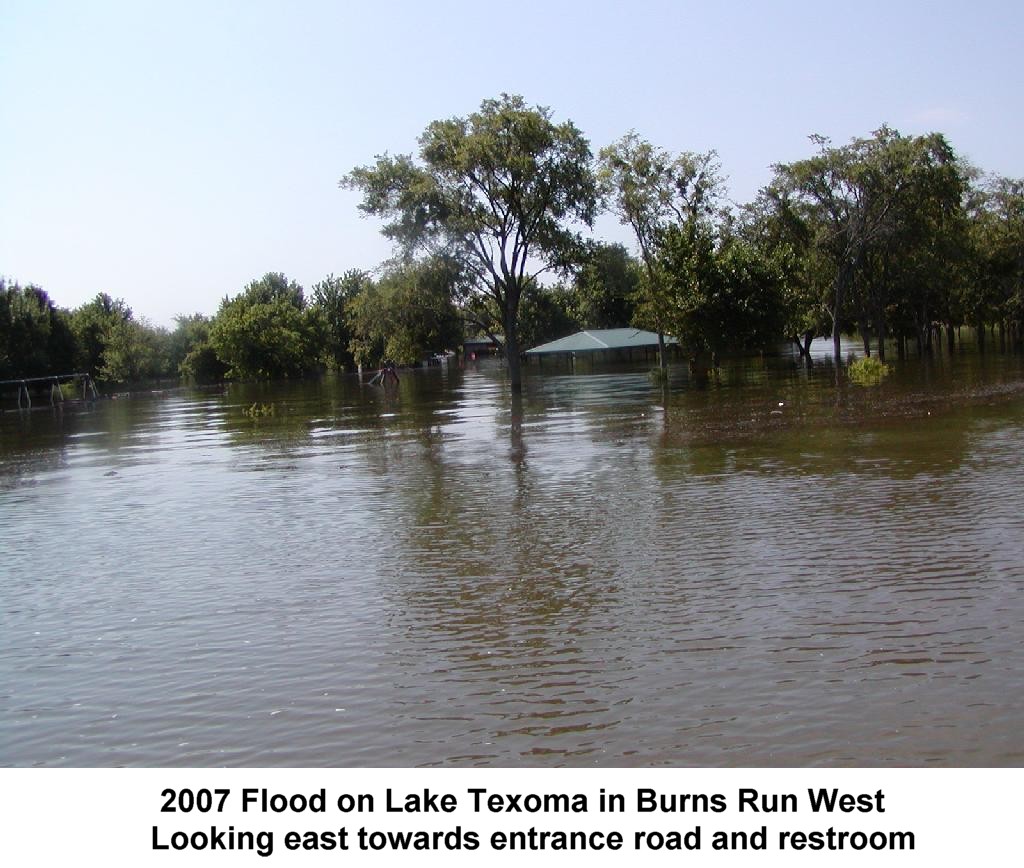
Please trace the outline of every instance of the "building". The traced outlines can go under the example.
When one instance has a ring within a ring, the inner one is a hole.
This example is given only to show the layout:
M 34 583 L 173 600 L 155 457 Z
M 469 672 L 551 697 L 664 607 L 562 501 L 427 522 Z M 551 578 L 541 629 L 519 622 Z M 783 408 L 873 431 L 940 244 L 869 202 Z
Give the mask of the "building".
M 481 337 L 467 338 L 463 343 L 463 354 L 465 359 L 479 359 L 499 355 L 503 353 L 503 336 L 497 336 L 498 344 L 488 336 Z
M 547 357 L 574 359 L 579 356 L 610 361 L 630 361 L 657 358 L 658 348 L 658 335 L 653 332 L 630 327 L 626 328 L 583 330 L 572 335 L 526 350 L 526 356 L 539 361 Z M 666 347 L 678 348 L 678 341 L 674 338 L 665 336 Z

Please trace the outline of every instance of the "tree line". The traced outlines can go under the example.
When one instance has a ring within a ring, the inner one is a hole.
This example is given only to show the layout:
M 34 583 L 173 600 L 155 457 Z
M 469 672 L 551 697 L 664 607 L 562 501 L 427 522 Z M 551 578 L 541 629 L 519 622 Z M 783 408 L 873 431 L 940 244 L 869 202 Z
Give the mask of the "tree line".
M 56 307 L 41 288 L 0 282 L 0 379 L 79 370 L 111 382 L 178 376 L 200 382 L 304 376 L 327 367 L 413 363 L 432 353 L 455 348 L 466 334 L 502 336 L 513 389 L 521 383 L 520 356 L 524 348 L 579 329 L 633 325 L 678 338 L 696 366 L 714 366 L 723 354 L 768 348 L 784 337 L 806 355 L 814 337 L 832 335 L 838 360 L 840 334 L 860 334 L 866 353 L 885 357 L 887 342 L 903 354 L 912 340 L 922 354 L 943 338 L 952 346 L 961 325 L 974 329 L 983 348 L 989 331 L 1004 345 L 1021 346 L 1024 339 L 1024 181 L 985 174 L 959 157 L 941 133 L 907 137 L 886 126 L 841 146 L 814 135 L 812 157 L 774 165 L 771 182 L 747 205 L 730 204 L 716 153 L 667 152 L 631 132 L 596 154 L 572 122 L 555 123 L 550 110 L 504 94 L 466 117 L 435 121 L 420 135 L 418 155 L 383 156 L 346 174 L 339 184 L 361 194 L 360 210 L 383 220 L 383 232 L 395 244 L 395 256 L 372 274 L 355 270 L 317 282 L 310 294 L 280 273 L 269 273 L 222 302 L 216 316 L 179 316 L 173 330 L 153 328 L 105 293 L 72 312 Z M 631 231 L 635 252 L 590 238 L 595 216 L 609 210 Z
M 269 273 L 249 283 L 237 296 L 225 298 L 214 316 L 195 314 L 176 317 L 174 329 L 158 327 L 135 317 L 128 304 L 103 292 L 76 309 L 59 308 L 42 288 L 0 280 L 0 381 L 86 372 L 99 382 L 126 383 L 180 379 L 204 385 L 228 379 L 249 380 L 301 378 L 332 369 L 341 371 L 384 364 L 415 365 L 440 352 L 458 349 L 467 334 L 481 333 L 471 299 L 458 300 L 466 281 L 452 261 L 440 258 L 386 267 L 379 277 L 353 269 L 338 277 L 329 275 L 313 286 L 311 294 L 281 273 Z M 622 245 L 594 245 L 590 259 L 569 287 L 535 287 L 521 307 L 521 332 L 531 344 L 554 339 L 588 322 L 593 327 L 609 327 L 629 321 L 638 274 L 635 263 Z

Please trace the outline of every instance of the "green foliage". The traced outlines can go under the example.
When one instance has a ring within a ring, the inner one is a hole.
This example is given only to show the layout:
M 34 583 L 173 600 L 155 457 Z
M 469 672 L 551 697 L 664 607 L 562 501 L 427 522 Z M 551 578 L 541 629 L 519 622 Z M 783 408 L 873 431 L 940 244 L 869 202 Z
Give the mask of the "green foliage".
M 45 291 L 33 285 L 22 287 L 18 283 L 10 284 L 0 277 L 0 379 L 39 376 L 72 372 L 75 347 L 67 313 L 55 307 Z
M 665 274 L 667 303 L 664 308 L 665 321 L 684 347 L 696 354 L 711 353 L 714 358 L 726 352 L 765 348 L 776 340 L 782 332 L 787 265 L 783 255 L 765 256 L 750 244 L 738 238 L 717 239 L 710 226 L 695 225 L 687 229 L 669 228 L 662 243 L 660 265 Z
M 200 385 L 212 384 L 223 381 L 227 376 L 229 368 L 219 357 L 211 343 L 207 342 L 193 346 L 179 364 L 178 370 L 181 377 L 188 382 Z
M 103 294 L 70 313 L 56 308 L 39 287 L 6 286 L 0 279 L 0 377 L 31 376 L 85 372 L 100 380 L 126 382 L 167 375 L 169 368 L 169 338 L 166 331 L 135 320 L 124 302 Z
M 168 336 L 165 330 L 155 329 L 147 324 L 130 319 L 111 321 L 101 336 L 103 348 L 99 379 L 106 382 L 129 383 L 163 376 L 168 369 L 167 354 Z
M 668 231 L 673 227 L 692 236 L 705 232 L 721 215 L 720 202 L 724 188 L 717 156 L 713 151 L 701 154 L 685 152 L 674 157 L 631 132 L 600 152 L 598 177 L 603 198 L 622 223 L 631 227 L 636 238 L 644 268 L 635 297 L 634 324 L 663 334 L 671 330 L 672 310 L 678 307 L 678 300 L 671 297 L 670 283 L 680 281 L 665 273 L 662 250 Z
M 1012 179 L 989 175 L 973 190 L 970 206 L 969 245 L 970 277 L 962 284 L 960 297 L 965 318 L 971 325 L 1001 318 L 1015 325 L 1019 334 L 1024 326 L 1024 179 Z
M 355 269 L 347 271 L 340 278 L 330 275 L 313 287 L 313 308 L 320 318 L 326 340 L 324 351 L 325 359 L 337 370 L 343 370 L 352 364 L 354 359 L 350 346 L 353 337 L 347 308 L 349 304 L 371 282 L 368 273 Z
M 322 339 L 317 316 L 306 308 L 301 287 L 285 279 L 283 275 L 271 273 L 247 286 L 244 292 L 233 299 L 224 299 L 210 330 L 209 342 L 217 357 L 227 368 L 227 377 L 234 379 L 267 379 L 300 377 L 317 369 Z
M 520 385 L 519 305 L 526 289 L 541 271 L 566 266 L 582 243 L 572 224 L 591 224 L 597 203 L 588 142 L 572 123 L 553 124 L 548 108 L 529 108 L 521 97 L 504 95 L 499 99 L 485 100 L 476 114 L 432 122 L 420 138 L 419 163 L 410 156 L 380 156 L 375 165 L 353 169 L 340 183 L 363 193 L 361 211 L 385 218 L 384 233 L 409 254 L 423 252 L 453 256 L 472 279 L 467 286 L 484 300 L 490 319 L 503 324 L 511 379 L 514 389 Z
M 530 286 L 525 293 L 520 307 L 520 336 L 524 347 L 528 348 L 539 345 L 578 331 L 582 326 L 572 313 L 573 297 L 571 291 L 559 286 L 550 288 L 538 286 Z
M 400 348 L 387 346 L 387 339 L 390 333 L 388 305 L 386 297 L 375 283 L 369 281 L 356 297 L 349 302 L 347 309 L 352 337 L 348 348 L 357 364 L 375 367 L 380 366 L 389 356 L 389 352 Z
M 744 207 L 736 228 L 738 235 L 753 246 L 763 258 L 776 260 L 782 269 L 784 280 L 782 288 L 782 335 L 795 343 L 805 352 L 812 338 L 830 333 L 832 325 L 825 301 L 832 281 L 827 260 L 813 244 L 813 230 L 811 224 L 800 214 L 784 191 L 770 187 L 761 191 L 755 201 Z
M 255 420 L 268 417 L 272 417 L 276 415 L 276 409 L 274 404 L 264 404 L 255 402 L 250 406 L 242 410 L 245 416 Z
M 100 293 L 92 301 L 77 308 L 71 313 L 71 327 L 75 337 L 77 347 L 75 368 L 79 371 L 88 373 L 95 378 L 99 378 L 104 364 L 107 337 L 116 326 L 132 319 L 132 311 L 122 299 L 112 299 L 107 293 Z
M 248 304 L 253 305 L 265 304 L 270 305 L 280 302 L 300 310 L 306 308 L 303 288 L 294 281 L 289 281 L 284 274 L 276 272 L 269 272 L 261 278 L 253 281 L 246 286 L 243 294 Z
M 819 257 L 807 274 L 825 275 L 822 303 L 829 312 L 837 356 L 840 332 L 856 323 L 866 336 L 871 321 L 877 334 L 884 337 L 892 320 L 902 332 L 913 328 L 923 338 L 935 317 L 950 318 L 958 268 L 965 247 L 963 213 L 965 177 L 950 147 L 940 134 L 906 138 L 884 125 L 870 137 L 855 139 L 846 146 L 834 147 L 823 136 L 812 137 L 820 151 L 813 158 L 776 166 L 771 199 L 778 208 L 777 218 L 806 239 L 804 249 Z
M 172 371 L 176 371 L 184 380 L 197 384 L 208 384 L 223 381 L 229 369 L 218 357 L 210 341 L 213 319 L 199 313 L 191 315 L 176 317 L 176 327 L 169 337 L 169 364 Z
M 712 220 L 720 214 L 724 185 L 715 151 L 700 153 L 684 152 L 674 157 L 667 152 L 650 144 L 631 131 L 616 143 L 600 151 L 598 177 L 602 197 L 622 223 L 633 229 L 645 264 L 653 261 L 660 238 L 669 225 L 681 225 Z
M 717 321 L 720 325 L 719 346 L 743 350 L 762 350 L 767 348 L 782 335 L 786 312 L 786 295 L 791 269 L 791 259 L 785 249 L 767 254 L 738 239 L 729 239 L 722 243 L 718 251 L 717 261 L 723 296 Z
M 960 314 L 956 295 L 963 278 L 968 244 L 966 214 L 963 207 L 967 188 L 963 170 L 947 142 L 939 135 L 910 138 L 893 136 L 890 146 L 896 153 L 893 159 L 899 168 L 893 172 L 902 189 L 893 204 L 892 223 L 885 235 L 868 252 L 852 299 L 857 320 L 866 321 L 874 317 L 885 331 L 891 326 L 900 334 L 916 334 L 922 343 L 933 321 L 940 319 L 947 322 Z
M 188 315 L 180 315 L 175 318 L 175 328 L 170 334 L 168 340 L 169 363 L 175 368 L 179 367 L 185 358 L 195 347 L 208 342 L 212 318 L 199 313 Z
M 621 244 L 592 243 L 588 248 L 574 277 L 568 313 L 580 328 L 594 328 L 598 329 L 624 327 L 633 322 L 635 310 L 635 299 L 640 283 L 640 266 Z
M 890 367 L 876 358 L 866 357 L 851 363 L 848 368 L 848 375 L 851 382 L 863 386 L 876 385 L 890 373 Z
M 355 360 L 360 364 L 376 367 L 387 361 L 402 365 L 415 364 L 428 355 L 456 348 L 462 341 L 462 318 L 452 302 L 453 288 L 462 279 L 457 265 L 449 260 L 433 259 L 423 262 L 397 267 L 387 274 L 377 283 L 364 279 L 360 292 L 347 303 L 348 322 L 352 337 L 349 347 Z

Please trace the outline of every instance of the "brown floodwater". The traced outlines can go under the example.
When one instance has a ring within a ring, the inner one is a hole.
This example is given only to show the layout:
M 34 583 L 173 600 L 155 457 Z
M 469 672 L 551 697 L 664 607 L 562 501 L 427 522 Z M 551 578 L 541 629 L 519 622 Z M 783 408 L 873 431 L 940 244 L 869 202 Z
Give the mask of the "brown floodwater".
M 317 382 L 138 395 L 126 399 L 0 415 L 0 764 L 11 766 L 832 765 L 1020 765 L 1024 760 L 1024 365 L 1021 356 L 967 353 L 901 362 L 880 386 L 852 386 L 821 358 L 809 368 L 789 357 L 737 363 L 700 388 L 675 368 L 666 394 L 638 367 L 530 367 L 522 401 L 513 401 L 498 365 L 406 373 L 389 391 L 344 375 Z M 274 413 L 254 420 L 244 412 L 256 401 Z

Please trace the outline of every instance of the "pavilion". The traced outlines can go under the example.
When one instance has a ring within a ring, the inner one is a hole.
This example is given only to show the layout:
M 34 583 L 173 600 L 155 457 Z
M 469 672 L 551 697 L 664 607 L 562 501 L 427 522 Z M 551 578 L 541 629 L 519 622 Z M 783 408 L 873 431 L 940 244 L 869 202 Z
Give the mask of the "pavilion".
M 609 329 L 590 329 L 526 350 L 526 356 L 540 360 L 549 356 L 560 356 L 572 359 L 582 355 L 597 359 L 626 361 L 656 357 L 658 348 L 658 335 L 653 332 L 630 327 Z M 679 347 L 677 339 L 665 335 L 665 346 Z

